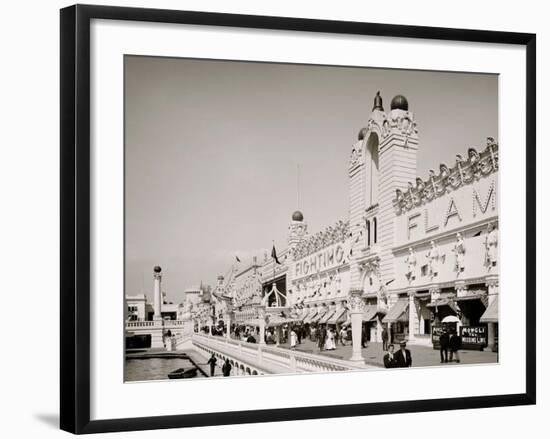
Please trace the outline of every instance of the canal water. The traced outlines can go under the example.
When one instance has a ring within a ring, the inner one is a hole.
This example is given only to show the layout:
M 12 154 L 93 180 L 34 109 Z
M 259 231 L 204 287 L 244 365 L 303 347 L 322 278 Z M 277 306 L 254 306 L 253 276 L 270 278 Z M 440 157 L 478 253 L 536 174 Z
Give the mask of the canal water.
M 136 381 L 159 380 L 164 380 L 168 379 L 168 373 L 169 373 L 179 368 L 189 369 L 195 367 L 189 360 L 182 358 L 159 358 L 137 359 L 128 359 L 127 357 L 125 364 L 125 381 Z M 197 376 L 197 378 L 201 376 L 200 371 Z

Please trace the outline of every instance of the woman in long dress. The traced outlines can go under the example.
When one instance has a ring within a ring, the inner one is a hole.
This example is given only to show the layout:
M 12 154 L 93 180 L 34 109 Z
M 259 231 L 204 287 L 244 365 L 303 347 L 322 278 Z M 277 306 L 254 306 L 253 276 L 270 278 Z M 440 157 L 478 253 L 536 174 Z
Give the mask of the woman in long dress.
M 326 350 L 335 350 L 334 333 L 332 330 L 333 329 L 328 329 L 327 334 L 326 346 Z
M 297 335 L 293 328 L 290 334 L 290 345 L 291 349 L 294 349 L 296 347 L 297 341 Z

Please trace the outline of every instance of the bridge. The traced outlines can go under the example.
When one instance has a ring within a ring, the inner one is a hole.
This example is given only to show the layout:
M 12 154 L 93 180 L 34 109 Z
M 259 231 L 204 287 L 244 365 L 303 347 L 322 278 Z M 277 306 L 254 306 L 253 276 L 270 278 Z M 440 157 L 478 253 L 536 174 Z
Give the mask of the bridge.
M 194 334 L 177 338 L 176 349 L 185 351 L 198 352 L 207 358 L 214 354 L 218 360 L 222 362 L 228 359 L 237 375 L 289 374 L 289 373 L 346 371 L 373 368 L 366 364 L 359 365 L 354 362 L 328 357 L 324 355 L 314 354 L 291 350 L 286 348 L 250 343 L 220 336 L 214 336 L 194 333 Z
M 191 354 L 195 352 L 205 358 L 209 358 L 213 353 L 220 363 L 229 359 L 234 375 L 261 375 L 312 372 L 331 372 L 373 368 L 373 366 L 311 353 L 302 352 L 276 346 L 269 346 L 264 344 L 250 343 L 222 336 L 215 336 L 193 332 L 192 322 L 188 321 L 168 320 L 158 320 L 154 321 L 132 321 L 126 322 L 126 335 L 151 335 L 152 347 L 164 347 L 163 334 L 170 330 L 172 337 L 167 345 L 168 350 L 184 351 Z

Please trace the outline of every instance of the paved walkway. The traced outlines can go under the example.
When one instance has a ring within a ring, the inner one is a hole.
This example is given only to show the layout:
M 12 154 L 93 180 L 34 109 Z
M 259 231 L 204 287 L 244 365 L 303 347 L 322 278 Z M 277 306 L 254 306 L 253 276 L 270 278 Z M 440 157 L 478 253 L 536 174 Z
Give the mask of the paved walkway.
M 439 350 L 435 350 L 430 346 L 424 346 L 409 344 L 407 347 L 411 352 L 413 363 L 413 367 L 440 366 L 456 365 L 456 363 L 447 363 L 441 364 Z M 334 351 L 319 351 L 316 343 L 306 339 L 295 349 L 299 351 L 324 355 L 346 360 L 350 358 L 352 354 L 352 348 L 350 344 L 345 345 L 347 346 L 338 345 Z M 498 362 L 498 354 L 485 349 L 485 351 L 461 350 L 459 352 L 461 364 L 469 364 L 494 363 Z M 369 342 L 366 348 L 362 349 L 362 354 L 368 364 L 375 366 L 383 367 L 383 357 L 385 353 L 382 348 L 382 343 L 373 343 Z M 281 347 L 290 349 L 289 343 L 279 345 Z M 395 345 L 396 352 L 399 348 L 399 345 Z

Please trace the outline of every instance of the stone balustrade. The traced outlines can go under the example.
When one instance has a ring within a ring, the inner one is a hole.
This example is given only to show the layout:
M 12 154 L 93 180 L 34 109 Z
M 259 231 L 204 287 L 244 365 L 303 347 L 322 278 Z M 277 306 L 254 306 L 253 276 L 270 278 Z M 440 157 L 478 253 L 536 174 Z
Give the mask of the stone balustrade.
M 151 320 L 147 321 L 127 321 L 126 324 L 126 328 L 147 328 L 162 327 L 162 321 L 154 321 Z
M 251 374 L 293 373 L 300 372 L 324 372 L 345 371 L 371 368 L 363 364 L 359 365 L 348 361 L 331 358 L 321 355 L 306 353 L 278 347 L 269 347 L 216 336 L 193 334 L 191 338 L 193 347 L 209 355 L 213 353 L 222 360 L 228 358 L 236 364 L 244 365 L 244 371 L 249 370 Z
M 144 321 L 126 321 L 126 329 L 132 328 L 134 329 L 145 328 L 183 328 L 188 321 L 180 320 L 146 320 Z

